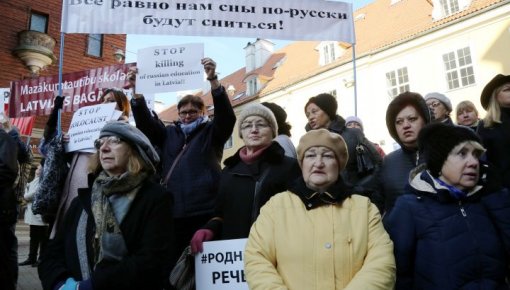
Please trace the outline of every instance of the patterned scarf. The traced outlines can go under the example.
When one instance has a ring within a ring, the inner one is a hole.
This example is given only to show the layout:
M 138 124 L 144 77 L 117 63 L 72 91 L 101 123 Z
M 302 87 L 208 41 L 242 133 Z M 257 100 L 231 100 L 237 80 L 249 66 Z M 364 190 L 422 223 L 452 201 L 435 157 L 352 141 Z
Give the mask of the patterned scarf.
M 209 120 L 208 116 L 201 116 L 194 121 L 188 124 L 180 123 L 180 127 L 186 136 L 189 136 L 199 125 L 208 121 Z
M 143 182 L 147 177 L 147 173 L 142 172 L 136 175 L 127 172 L 119 176 L 108 176 L 103 170 L 95 180 L 92 188 L 91 205 L 96 227 L 94 245 L 94 260 L 96 264 L 104 260 L 111 260 L 118 261 L 127 255 L 127 248 L 119 226 L 125 217 L 135 197 Z

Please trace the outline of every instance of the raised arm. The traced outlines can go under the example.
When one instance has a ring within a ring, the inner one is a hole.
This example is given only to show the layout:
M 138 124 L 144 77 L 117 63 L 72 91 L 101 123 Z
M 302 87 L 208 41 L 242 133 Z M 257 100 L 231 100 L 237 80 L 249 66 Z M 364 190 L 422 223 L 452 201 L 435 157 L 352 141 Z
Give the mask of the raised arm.
M 224 144 L 231 136 L 236 122 L 236 117 L 233 109 L 225 89 L 219 82 L 216 72 L 216 64 L 211 58 L 204 58 L 202 61 L 207 78 L 211 86 L 211 92 L 213 99 L 214 108 L 213 131 L 213 141 L 216 148 L 222 152 Z

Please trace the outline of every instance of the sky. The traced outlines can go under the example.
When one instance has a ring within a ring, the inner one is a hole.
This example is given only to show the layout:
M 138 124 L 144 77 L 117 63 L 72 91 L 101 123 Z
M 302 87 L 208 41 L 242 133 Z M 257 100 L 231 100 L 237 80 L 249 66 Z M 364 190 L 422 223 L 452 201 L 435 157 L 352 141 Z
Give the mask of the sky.
M 128 34 L 126 44 L 126 63 L 137 62 L 137 53 L 139 49 L 155 46 L 167 46 L 192 43 L 204 43 L 204 56 L 209 57 L 216 61 L 217 65 L 217 70 L 220 78 L 224 77 L 245 66 L 245 58 L 244 49 L 248 42 L 254 42 L 255 38 L 212 37 L 179 36 L 155 35 L 136 35 Z M 156 94 L 156 101 L 160 101 L 167 106 L 177 103 L 177 93 Z M 353 9 L 355 10 L 368 4 L 375 0 L 342 0 L 345 2 L 353 3 Z M 268 39 L 275 44 L 274 52 L 290 43 L 291 41 L 278 40 Z

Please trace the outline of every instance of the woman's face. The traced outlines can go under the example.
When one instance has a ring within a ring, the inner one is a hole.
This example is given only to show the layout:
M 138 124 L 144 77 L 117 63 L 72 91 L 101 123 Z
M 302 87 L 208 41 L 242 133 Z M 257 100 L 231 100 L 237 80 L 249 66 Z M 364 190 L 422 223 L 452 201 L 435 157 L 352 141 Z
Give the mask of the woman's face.
M 471 142 L 463 142 L 452 149 L 442 167 L 439 178 L 446 183 L 455 187 L 461 190 L 468 190 L 473 188 L 477 184 L 479 177 L 479 159 L 482 152 L 474 147 Z
M 510 83 L 505 83 L 507 84 L 504 84 L 499 92 L 496 96 L 496 100 L 501 107 L 504 107 L 509 108 L 510 106 Z
M 255 150 L 267 146 L 273 141 L 272 130 L 268 123 L 264 118 L 257 116 L 249 116 L 242 122 L 241 127 L 241 135 L 245 145 L 248 150 Z
M 109 92 L 109 93 L 103 96 L 103 100 L 102 104 L 115 103 L 116 103 L 116 100 L 114 96 L 113 92 Z M 119 110 L 119 107 L 117 103 L 115 109 L 118 110 Z
M 302 174 L 305 182 L 309 188 L 318 191 L 323 191 L 336 182 L 339 175 L 339 164 L 333 151 L 326 147 L 320 146 L 314 146 L 305 151 L 302 163 Z
M 109 176 L 118 176 L 126 172 L 129 159 L 131 152 L 129 145 L 116 136 L 110 136 L 106 137 L 103 137 L 95 141 L 95 146 L 99 153 L 100 162 L 103 169 Z
M 201 116 L 202 116 L 202 112 L 200 112 L 199 108 L 195 107 L 192 103 L 188 103 L 184 105 L 179 109 L 179 115 L 180 119 L 183 124 L 187 124 L 191 123 L 197 119 Z
M 478 119 L 477 113 L 471 108 L 466 108 L 458 112 L 457 117 L 457 121 L 459 125 L 468 126 L 470 126 L 475 123 Z
M 426 103 L 434 117 L 435 120 L 440 121 L 445 120 L 449 112 L 444 104 L 438 100 L 433 98 L 426 100 Z
M 306 115 L 309 124 L 312 129 L 318 129 L 323 128 L 327 129 L 331 121 L 328 115 L 314 103 L 310 103 L 306 108 Z
M 425 121 L 413 106 L 409 105 L 400 111 L 397 115 L 395 121 L 395 126 L 398 137 L 403 146 L 410 148 L 417 148 L 417 138 L 420 131 L 423 127 L 425 125 Z

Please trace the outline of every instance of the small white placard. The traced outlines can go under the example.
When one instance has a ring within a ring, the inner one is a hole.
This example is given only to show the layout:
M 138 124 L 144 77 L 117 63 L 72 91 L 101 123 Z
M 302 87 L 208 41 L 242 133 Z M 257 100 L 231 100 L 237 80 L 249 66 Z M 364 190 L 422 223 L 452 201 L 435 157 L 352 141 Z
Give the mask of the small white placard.
M 117 120 L 122 113 L 115 110 L 116 103 L 110 103 L 106 104 L 102 104 L 80 108 L 74 114 L 69 129 L 68 133 L 70 140 L 66 147 L 66 151 L 69 152 L 80 150 L 88 151 L 94 147 L 94 142 L 99 136 L 100 131 L 107 122 L 111 120 Z
M 136 83 L 136 92 L 145 94 L 154 93 L 172 92 L 190 89 L 194 89 L 202 87 L 204 79 L 203 67 L 201 63 L 204 53 L 204 44 L 193 43 L 195 44 L 185 44 L 173 46 L 161 46 L 145 48 L 138 51 L 138 58 L 137 65 L 138 71 Z
M 203 252 L 195 256 L 196 290 L 249 290 L 244 273 L 244 250 L 246 245 L 247 239 L 235 239 L 233 240 L 226 240 L 220 241 L 204 242 L 203 247 Z

